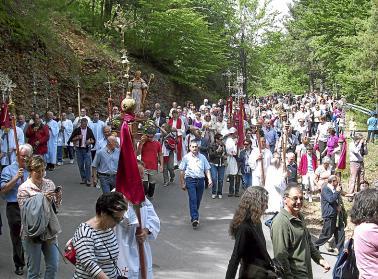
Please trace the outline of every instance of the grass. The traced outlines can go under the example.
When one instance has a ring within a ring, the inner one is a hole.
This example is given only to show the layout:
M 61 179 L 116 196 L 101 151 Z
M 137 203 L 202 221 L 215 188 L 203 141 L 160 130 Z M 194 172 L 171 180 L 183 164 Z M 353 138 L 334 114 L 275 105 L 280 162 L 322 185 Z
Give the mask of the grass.
M 321 214 L 320 200 L 316 200 L 311 203 L 305 201 L 303 209 L 304 214 L 306 218 L 307 226 L 312 234 L 319 237 L 323 224 Z M 368 146 L 368 155 L 364 157 L 365 169 L 365 180 L 369 182 L 371 187 L 378 181 L 377 168 L 378 170 L 378 143 L 376 140 L 375 144 L 369 143 Z M 347 165 L 342 175 L 342 182 L 343 189 L 347 190 L 349 179 L 350 174 L 349 161 L 349 149 L 347 155 Z M 352 223 L 348 220 L 347 228 L 345 229 L 346 237 L 347 238 L 351 237 L 354 227 Z M 343 196 L 343 200 L 346 211 L 349 213 L 352 206 L 352 202 L 350 202 Z M 367 125 L 355 118 L 358 123 L 358 127 L 361 131 Z M 348 149 L 350 144 L 350 140 L 348 138 Z M 350 131 L 346 131 L 346 135 L 348 135 Z M 364 133 L 366 138 L 367 133 Z

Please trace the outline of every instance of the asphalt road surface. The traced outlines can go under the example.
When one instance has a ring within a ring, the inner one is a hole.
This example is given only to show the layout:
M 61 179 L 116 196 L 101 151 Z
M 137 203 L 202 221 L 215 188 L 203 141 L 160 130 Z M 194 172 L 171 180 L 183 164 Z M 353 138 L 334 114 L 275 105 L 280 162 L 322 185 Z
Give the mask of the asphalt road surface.
M 216 279 L 224 278 L 233 247 L 233 241 L 228 234 L 228 227 L 238 203 L 238 198 L 229 198 L 225 194 L 223 200 L 211 199 L 211 192 L 207 189 L 204 194 L 200 211 L 200 227 L 195 231 L 191 228 L 188 206 L 187 193 L 179 189 L 177 177 L 175 182 L 167 187 L 157 186 L 153 203 L 161 221 L 161 230 L 157 240 L 151 243 L 153 252 L 154 274 L 156 279 L 190 279 L 194 278 L 203 279 Z M 48 176 L 58 185 L 63 185 L 63 203 L 58 216 L 63 230 L 59 237 L 59 245 L 62 249 L 66 241 L 72 237 L 75 230 L 80 223 L 87 220 L 95 214 L 95 204 L 97 197 L 101 194 L 101 190 L 93 187 L 87 187 L 79 184 L 80 180 L 79 174 L 76 164 L 61 166 L 52 172 L 48 172 Z M 5 211 L 5 202 L 0 200 L 0 210 L 3 222 L 3 233 L 0 237 L 0 279 L 26 278 L 26 276 L 15 276 L 12 258 L 12 250 Z M 69 263 L 65 264 L 61 258 L 57 279 L 72 278 L 74 267 Z M 319 279 L 332 278 L 331 271 L 325 274 L 321 267 L 313 263 L 314 278 Z M 268 250 L 271 254 L 272 248 L 268 228 L 264 227 Z M 335 256 L 324 255 L 332 267 L 336 260 Z M 162 175 L 158 174 L 158 182 L 162 183 Z M 225 184 L 224 189 L 228 189 Z

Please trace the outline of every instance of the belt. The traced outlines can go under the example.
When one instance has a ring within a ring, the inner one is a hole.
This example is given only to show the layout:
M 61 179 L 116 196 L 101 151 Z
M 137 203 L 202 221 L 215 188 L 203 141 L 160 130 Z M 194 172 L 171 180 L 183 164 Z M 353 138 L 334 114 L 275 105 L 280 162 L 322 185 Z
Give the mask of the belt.
M 100 176 L 104 176 L 111 177 L 109 176 L 114 176 L 117 174 L 113 174 L 103 173 L 98 172 L 96 173 Z

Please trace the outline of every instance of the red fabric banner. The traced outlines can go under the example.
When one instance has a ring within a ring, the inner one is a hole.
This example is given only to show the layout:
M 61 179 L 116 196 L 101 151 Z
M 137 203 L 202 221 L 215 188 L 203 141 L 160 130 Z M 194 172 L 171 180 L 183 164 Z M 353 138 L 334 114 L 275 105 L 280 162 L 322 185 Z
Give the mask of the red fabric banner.
M 145 199 L 143 184 L 138 169 L 137 160 L 132 137 L 131 132 L 128 125 L 135 120 L 135 116 L 131 114 L 125 114 L 123 123 L 121 128 L 120 139 L 120 154 L 117 173 L 116 178 L 116 191 L 122 193 L 132 204 L 137 205 L 141 204 Z
M 238 118 L 238 123 L 237 127 L 238 133 L 238 145 L 239 149 L 243 147 L 245 138 L 244 126 L 245 112 L 244 107 L 244 103 L 242 99 L 241 98 L 239 105 L 239 111 L 237 116 Z
M 8 128 L 8 130 L 11 126 L 10 113 L 9 114 L 8 104 L 4 103 L 1 105 L 0 120 L 0 124 L 1 128 Z

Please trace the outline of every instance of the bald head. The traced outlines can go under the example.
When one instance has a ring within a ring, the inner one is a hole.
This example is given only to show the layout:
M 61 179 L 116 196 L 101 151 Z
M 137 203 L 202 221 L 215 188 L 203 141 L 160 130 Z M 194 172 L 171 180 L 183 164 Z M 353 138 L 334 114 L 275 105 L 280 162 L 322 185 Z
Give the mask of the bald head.
M 113 150 L 119 146 L 118 143 L 118 141 L 116 137 L 112 135 L 110 135 L 107 139 L 107 145 L 110 150 Z

